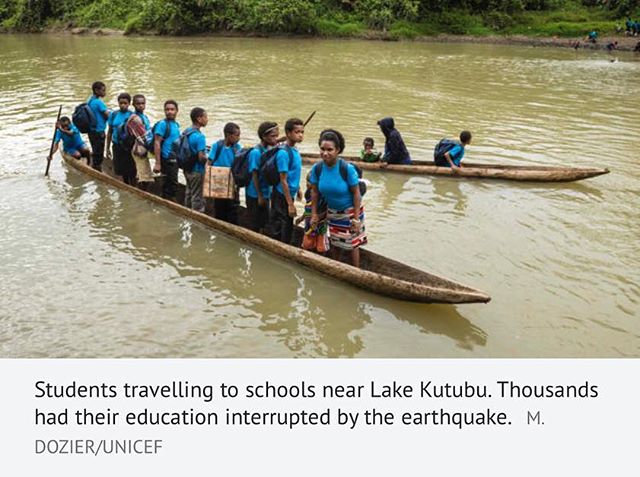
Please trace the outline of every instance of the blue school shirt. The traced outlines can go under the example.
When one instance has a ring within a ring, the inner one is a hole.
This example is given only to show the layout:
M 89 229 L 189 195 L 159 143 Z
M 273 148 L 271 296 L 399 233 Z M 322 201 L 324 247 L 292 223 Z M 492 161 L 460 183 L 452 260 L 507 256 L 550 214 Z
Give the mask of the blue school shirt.
M 358 185 L 359 179 L 356 169 L 352 164 L 347 164 L 347 180 L 345 181 L 340 172 L 339 161 L 334 166 L 329 167 L 325 164 L 322 165 L 322 170 L 318 177 L 316 173 L 318 168 L 315 165 L 309 177 L 309 183 L 317 186 L 320 193 L 325 199 L 329 208 L 340 211 L 354 206 L 353 195 L 350 188 Z
M 261 163 L 261 156 L 268 149 L 261 145 L 258 145 L 252 149 L 248 156 L 249 166 L 249 174 L 252 176 L 253 171 L 259 171 Z M 266 200 L 270 198 L 272 189 L 270 185 L 266 183 L 265 179 L 259 175 L 259 185 L 263 196 Z M 256 199 L 258 198 L 258 194 L 253 183 L 252 177 L 249 184 L 245 189 L 246 196 Z
M 94 95 L 89 98 L 87 103 L 94 115 L 96 120 L 96 126 L 90 131 L 101 133 L 106 131 L 107 120 L 104 118 L 103 113 L 108 110 L 104 102 L 99 98 Z
M 189 146 L 192 155 L 197 156 L 199 152 L 206 152 L 206 139 L 203 133 L 199 130 L 195 130 L 188 138 Z M 197 173 L 204 173 L 205 169 L 205 165 L 196 160 L 196 162 L 192 171 L 192 172 Z M 190 127 L 184 131 L 189 131 L 194 129 Z
M 294 147 L 290 148 L 293 154 L 293 159 L 289 165 L 290 155 L 287 150 L 288 146 L 286 146 L 279 151 L 278 152 L 275 157 L 278 173 L 287 173 L 287 182 L 291 196 L 291 197 L 295 199 L 299 186 L 301 175 L 302 161 L 299 151 Z M 277 191 L 284 195 L 282 185 L 279 181 L 275 187 Z
M 460 166 L 462 159 L 464 155 L 464 147 L 458 144 L 456 144 L 452 149 L 448 151 L 449 154 L 452 161 L 456 166 Z
M 63 150 L 66 152 L 77 150 L 85 146 L 79 131 L 75 125 L 71 124 L 70 129 L 73 133 L 73 135 L 68 135 L 58 130 L 56 132 L 54 141 L 57 143 L 62 139 L 63 145 Z
M 218 167 L 231 167 L 235 158 L 235 154 L 241 150 L 239 142 L 232 146 L 225 146 L 224 143 L 220 143 L 220 140 L 212 144 L 209 155 L 209 160 L 212 165 Z M 213 163 L 218 147 L 223 147 L 214 165 Z
M 119 143 L 117 129 L 120 125 L 125 123 L 128 120 L 132 113 L 128 110 L 124 113 L 119 110 L 110 115 L 108 121 L 109 126 L 112 128 L 112 141 L 115 145 Z
M 163 140 L 161 147 L 161 159 L 168 160 L 172 148 L 172 144 L 180 135 L 180 125 L 174 120 L 169 120 L 165 119 L 158 122 L 154 134 Z M 168 126 L 170 129 L 170 133 L 166 139 L 164 137 Z

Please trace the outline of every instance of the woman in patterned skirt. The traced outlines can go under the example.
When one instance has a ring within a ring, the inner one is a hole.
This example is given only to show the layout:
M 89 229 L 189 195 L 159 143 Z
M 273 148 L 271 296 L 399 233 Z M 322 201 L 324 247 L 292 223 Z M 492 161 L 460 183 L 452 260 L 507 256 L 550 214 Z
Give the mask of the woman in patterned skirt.
M 341 251 L 350 251 L 352 266 L 360 267 L 360 258 L 359 247 L 367 243 L 364 222 L 364 214 L 357 170 L 353 165 L 338 157 L 343 152 L 345 145 L 344 137 L 336 130 L 329 129 L 322 132 L 319 139 L 320 155 L 323 161 L 317 163 L 312 167 L 309 178 L 311 186 L 312 210 L 311 225 L 315 226 L 319 222 L 318 207 L 322 198 L 326 201 L 328 207 L 327 218 L 329 226 L 329 235 L 331 246 L 330 251 L 332 258 L 338 259 Z

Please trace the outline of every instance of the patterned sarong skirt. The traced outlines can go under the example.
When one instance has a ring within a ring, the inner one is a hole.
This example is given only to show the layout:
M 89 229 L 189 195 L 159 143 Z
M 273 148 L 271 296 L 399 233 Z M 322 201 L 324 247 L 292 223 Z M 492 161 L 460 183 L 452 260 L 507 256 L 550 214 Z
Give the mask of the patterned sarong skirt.
M 360 232 L 351 231 L 351 219 L 355 217 L 355 212 L 354 208 L 338 211 L 328 208 L 329 237 L 331 245 L 346 250 L 351 250 L 367 244 L 367 239 L 365 225 L 365 221 L 364 206 L 361 206 L 359 213 L 359 219 L 361 223 Z

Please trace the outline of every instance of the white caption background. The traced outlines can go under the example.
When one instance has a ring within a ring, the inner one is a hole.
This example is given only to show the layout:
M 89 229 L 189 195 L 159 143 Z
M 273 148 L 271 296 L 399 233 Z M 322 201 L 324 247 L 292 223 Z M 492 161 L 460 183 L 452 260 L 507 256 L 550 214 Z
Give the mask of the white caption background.
M 638 475 L 637 431 L 640 426 L 640 360 L 584 360 L 109 360 L 3 360 L 1 366 L 2 390 L 0 394 L 0 452 L 7 475 L 99 476 L 134 475 L 172 476 L 183 475 L 374 476 L 439 474 L 509 476 L 548 475 Z M 111 455 L 35 454 L 35 440 L 88 439 L 148 439 L 164 441 L 157 455 Z M 237 411 L 331 412 L 331 426 L 226 426 L 225 409 Z M 401 425 L 401 413 L 430 412 L 441 408 L 448 412 L 506 412 L 512 426 L 465 426 Z M 218 426 L 128 426 L 123 418 L 126 413 L 144 410 L 174 412 L 185 411 L 218 412 Z M 198 398 L 162 398 L 126 399 L 123 395 L 123 384 L 171 385 L 172 381 L 214 386 L 214 399 L 208 403 Z M 512 381 L 521 386 L 597 385 L 598 398 L 500 398 L 497 381 Z M 37 380 L 54 384 L 117 385 L 118 397 L 111 399 L 82 398 L 71 399 L 35 398 Z M 315 399 L 244 399 L 244 386 L 270 383 L 276 385 L 315 385 Z M 493 397 L 485 399 L 446 398 L 420 398 L 420 383 L 429 381 L 438 385 L 486 385 Z M 93 411 L 119 411 L 118 426 L 78 426 L 73 421 L 73 411 L 84 408 Z M 364 385 L 364 398 L 322 398 L 322 385 Z M 372 381 L 380 392 L 386 384 L 412 385 L 413 398 L 369 398 Z M 35 411 L 60 412 L 68 408 L 70 425 L 35 425 Z M 395 425 L 364 425 L 364 411 L 375 409 L 382 413 L 395 412 Z M 360 414 L 357 426 L 337 425 L 337 410 Z M 219 390 L 220 383 L 237 385 L 240 391 L 237 399 L 222 399 Z M 540 422 L 529 418 L 539 412 Z

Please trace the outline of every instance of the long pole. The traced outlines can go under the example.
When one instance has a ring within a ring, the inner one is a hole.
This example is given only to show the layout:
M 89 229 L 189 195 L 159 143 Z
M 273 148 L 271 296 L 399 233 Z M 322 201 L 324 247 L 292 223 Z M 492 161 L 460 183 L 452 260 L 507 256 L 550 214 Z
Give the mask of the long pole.
M 315 116 L 316 112 L 317 111 L 313 111 L 304 123 L 305 128 L 306 126 L 312 119 Z
M 61 105 L 58 112 L 55 125 L 52 139 L 49 154 L 47 158 L 47 164 L 45 172 L 45 177 L 49 175 L 50 164 L 52 158 L 53 150 L 55 143 L 55 138 L 60 118 L 61 117 L 62 105 Z

